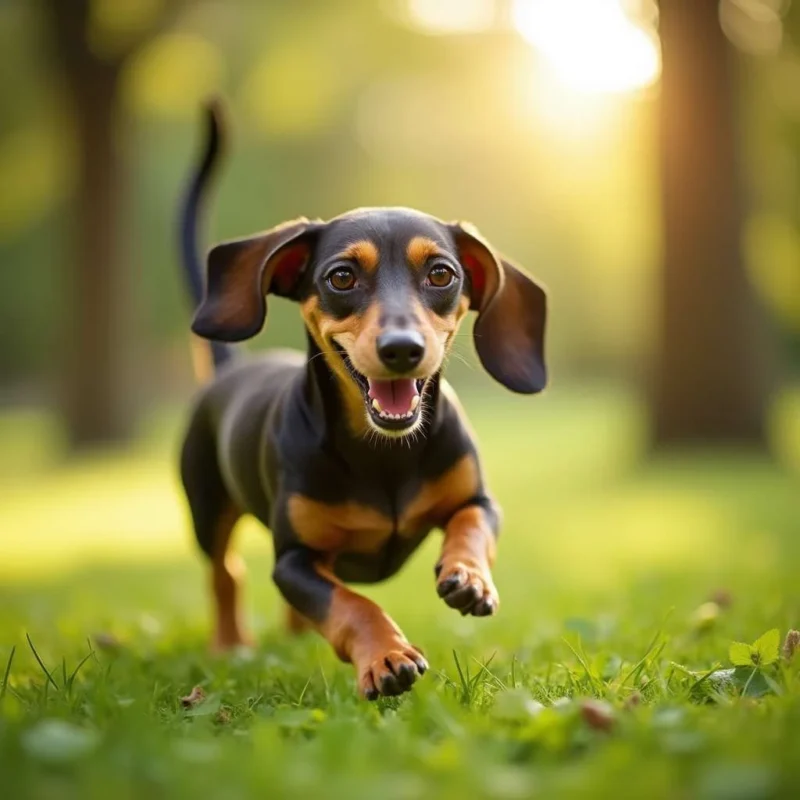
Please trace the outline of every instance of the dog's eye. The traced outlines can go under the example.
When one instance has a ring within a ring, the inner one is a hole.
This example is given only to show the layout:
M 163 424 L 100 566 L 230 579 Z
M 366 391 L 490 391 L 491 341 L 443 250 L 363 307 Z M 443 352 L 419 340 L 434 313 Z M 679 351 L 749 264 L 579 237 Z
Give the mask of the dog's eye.
M 432 286 L 438 288 L 443 288 L 448 286 L 453 282 L 455 275 L 452 269 L 442 264 L 437 264 L 432 267 L 428 274 L 427 283 Z
M 329 285 L 334 289 L 338 291 L 346 291 L 354 288 L 356 281 L 356 277 L 354 273 L 351 269 L 344 267 L 340 267 L 333 271 L 327 278 Z

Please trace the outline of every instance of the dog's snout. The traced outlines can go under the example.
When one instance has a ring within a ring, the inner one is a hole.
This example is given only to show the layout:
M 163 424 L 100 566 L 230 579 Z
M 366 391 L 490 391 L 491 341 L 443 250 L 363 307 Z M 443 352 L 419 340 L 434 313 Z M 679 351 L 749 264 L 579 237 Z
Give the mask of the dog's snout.
M 411 330 L 392 330 L 380 334 L 377 338 L 377 349 L 379 357 L 384 365 L 394 372 L 405 373 L 415 368 L 420 362 L 424 356 L 425 346 L 424 338 L 419 332 Z

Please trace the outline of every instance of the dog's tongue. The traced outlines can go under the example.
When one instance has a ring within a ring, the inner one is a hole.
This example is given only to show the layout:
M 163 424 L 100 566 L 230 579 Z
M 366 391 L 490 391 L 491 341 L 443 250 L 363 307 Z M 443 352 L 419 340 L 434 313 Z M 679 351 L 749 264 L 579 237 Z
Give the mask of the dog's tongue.
M 369 397 L 378 401 L 381 409 L 387 413 L 404 416 L 410 412 L 413 399 L 418 395 L 416 380 L 410 377 L 409 379 L 384 380 L 377 380 L 369 379 Z

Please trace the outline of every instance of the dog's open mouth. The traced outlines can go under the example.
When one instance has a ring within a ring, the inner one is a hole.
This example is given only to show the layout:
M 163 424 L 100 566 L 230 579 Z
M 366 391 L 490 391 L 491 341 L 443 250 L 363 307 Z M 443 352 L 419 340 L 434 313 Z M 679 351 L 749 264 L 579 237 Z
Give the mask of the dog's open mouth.
M 418 378 L 374 379 L 367 377 L 356 370 L 344 349 L 337 344 L 335 346 L 363 394 L 366 407 L 371 419 L 380 429 L 397 431 L 413 427 L 420 416 L 426 379 Z
M 403 428 L 408 427 L 415 422 L 420 410 L 421 398 L 421 392 L 425 381 L 421 379 L 406 378 L 402 379 L 382 380 L 367 379 L 367 398 L 369 411 L 375 420 L 384 427 L 397 428 Z

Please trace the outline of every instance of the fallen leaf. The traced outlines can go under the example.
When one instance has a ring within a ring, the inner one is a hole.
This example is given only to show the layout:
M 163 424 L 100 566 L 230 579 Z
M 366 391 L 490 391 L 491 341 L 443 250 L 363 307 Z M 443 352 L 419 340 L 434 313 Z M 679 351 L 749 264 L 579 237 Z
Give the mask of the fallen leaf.
M 634 691 L 632 694 L 627 697 L 623 704 L 623 708 L 627 710 L 633 709 L 641 704 L 642 700 L 642 695 L 638 691 Z
M 590 728 L 607 732 L 613 728 L 615 721 L 614 709 L 608 703 L 598 700 L 583 700 L 580 705 L 581 716 Z
M 105 651 L 119 651 L 122 647 L 122 643 L 114 634 L 107 632 L 99 632 L 93 635 L 93 640 L 98 649 Z
M 194 705 L 185 709 L 185 717 L 205 717 L 212 716 L 218 713 L 221 708 L 221 700 L 219 694 L 212 694 L 206 696 Z
M 730 591 L 724 588 L 720 588 L 711 593 L 708 601 L 715 603 L 721 609 L 729 609 L 733 603 L 733 597 Z
M 792 629 L 788 631 L 783 644 L 782 651 L 782 656 L 784 660 L 791 661 L 798 650 L 800 650 L 800 631 Z
M 206 696 L 204 690 L 199 686 L 195 686 L 190 693 L 190 694 L 181 698 L 181 703 L 184 708 L 191 708 L 203 702 Z

